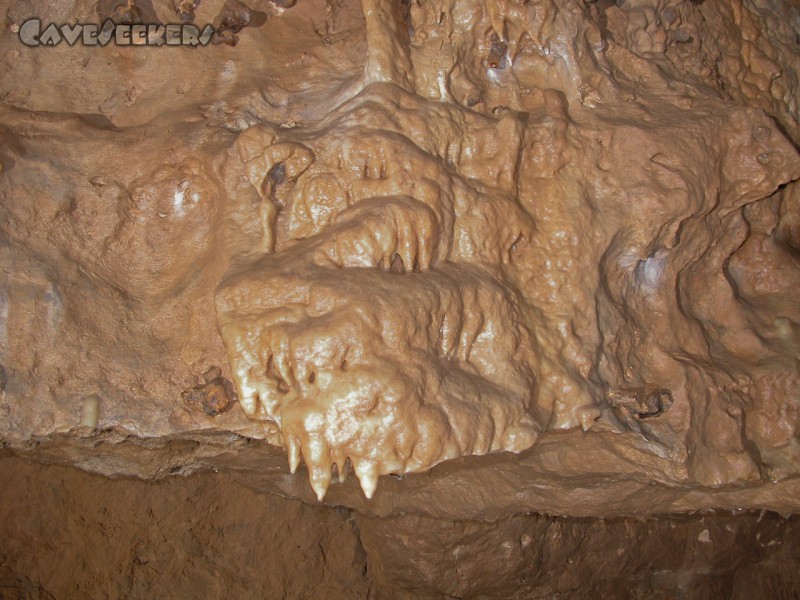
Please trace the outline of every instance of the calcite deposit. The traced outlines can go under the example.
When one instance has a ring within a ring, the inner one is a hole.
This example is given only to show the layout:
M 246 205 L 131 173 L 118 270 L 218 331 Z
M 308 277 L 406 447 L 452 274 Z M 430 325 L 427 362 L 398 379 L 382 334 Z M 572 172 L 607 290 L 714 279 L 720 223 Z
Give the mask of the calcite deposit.
M 208 469 L 233 471 L 251 489 L 345 505 L 379 517 L 397 512 L 465 519 L 538 511 L 574 515 L 648 514 L 708 508 L 800 510 L 800 129 L 798 109 L 800 6 L 788 0 L 479 0 L 110 1 L 63 0 L 46 4 L 7 0 L 0 46 L 0 266 L 0 440 L 17 454 L 106 474 L 156 478 Z M 25 46 L 17 33 L 29 18 L 57 24 L 212 23 L 217 33 L 207 46 Z M 354 472 L 365 495 L 346 478 Z

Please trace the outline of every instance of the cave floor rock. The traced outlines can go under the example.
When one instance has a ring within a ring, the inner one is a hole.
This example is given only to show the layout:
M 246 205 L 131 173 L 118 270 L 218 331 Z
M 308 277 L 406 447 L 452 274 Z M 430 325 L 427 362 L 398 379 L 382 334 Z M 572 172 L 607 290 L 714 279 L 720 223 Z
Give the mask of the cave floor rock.
M 462 520 L 412 515 L 369 517 L 347 508 L 325 506 L 253 491 L 230 473 L 205 472 L 150 481 L 131 478 L 107 478 L 68 467 L 30 463 L 5 451 L 0 464 L 0 598 L 343 598 L 797 598 L 800 593 L 800 518 L 766 511 L 723 511 L 642 518 L 579 518 L 515 513 L 498 520 Z

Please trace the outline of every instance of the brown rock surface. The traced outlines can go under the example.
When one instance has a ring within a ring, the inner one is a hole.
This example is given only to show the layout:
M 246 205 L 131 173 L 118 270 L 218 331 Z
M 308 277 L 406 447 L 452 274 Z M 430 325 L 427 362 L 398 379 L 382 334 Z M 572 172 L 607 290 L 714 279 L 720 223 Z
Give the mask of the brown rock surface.
M 226 24 L 226 34 L 202 48 L 24 47 L 14 31 L 30 16 L 57 23 L 96 21 L 107 3 L 64 0 L 43 6 L 25 1 L 0 1 L 6 24 L 0 39 L 0 266 L 0 440 L 16 454 L 113 476 L 154 477 L 214 469 L 259 491 L 347 506 L 365 515 L 509 519 L 526 512 L 588 516 L 639 515 L 712 508 L 797 511 L 800 506 L 800 304 L 800 171 L 798 107 L 800 8 L 789 1 L 604 0 L 349 2 L 150 2 L 133 17 Z M 369 501 L 352 481 L 328 487 L 353 469 Z M 293 470 L 304 460 L 304 474 L 288 475 L 286 450 Z
M 0 597 L 30 600 L 70 598 L 248 598 L 330 599 L 371 598 L 387 600 L 427 598 L 794 598 L 800 586 L 800 519 L 767 512 L 729 512 L 620 519 L 568 519 L 538 515 L 509 515 L 493 521 L 432 519 L 411 514 L 375 519 L 343 508 L 333 508 L 250 491 L 228 473 L 172 477 L 157 484 L 129 478 L 110 479 L 67 468 L 27 464 L 15 458 L 0 457 L 0 560 Z

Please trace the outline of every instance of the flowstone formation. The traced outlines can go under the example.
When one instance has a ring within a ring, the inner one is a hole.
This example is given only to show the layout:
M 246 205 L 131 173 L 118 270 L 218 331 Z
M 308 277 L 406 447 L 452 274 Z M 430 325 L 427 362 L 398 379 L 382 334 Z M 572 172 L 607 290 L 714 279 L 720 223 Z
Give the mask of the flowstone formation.
M 791 336 L 788 296 L 775 314 L 759 316 L 778 344 L 772 362 L 761 359 L 769 343 L 747 326 L 741 280 L 759 280 L 759 271 L 734 257 L 753 204 L 800 174 L 796 150 L 764 114 L 733 110 L 716 117 L 690 100 L 671 112 L 692 111 L 691 119 L 665 114 L 664 141 L 648 139 L 624 123 L 611 136 L 599 136 L 600 161 L 569 179 L 569 138 L 588 134 L 572 123 L 563 91 L 539 90 L 542 115 L 537 119 L 520 106 L 487 105 L 480 79 L 500 79 L 542 35 L 534 6 L 500 3 L 493 5 L 408 4 L 404 15 L 400 5 L 364 0 L 368 57 L 362 82 L 323 119 L 283 131 L 271 125 L 253 124 L 236 142 L 249 181 L 260 194 L 261 249 L 265 256 L 236 269 L 216 293 L 219 319 L 245 414 L 278 423 L 293 473 L 304 457 L 316 495 L 323 499 L 335 470 L 341 480 L 350 460 L 368 498 L 374 494 L 378 475 L 420 472 L 449 457 L 528 449 L 541 429 L 591 428 L 604 413 L 603 427 L 639 432 L 654 452 L 682 458 L 700 481 L 719 484 L 797 465 L 796 407 L 796 352 L 781 352 L 780 326 Z M 710 169 L 704 183 L 673 148 L 687 119 L 724 134 L 707 148 L 700 130 L 688 132 Z M 593 178 L 595 190 L 576 190 L 585 204 L 570 215 L 543 215 L 569 202 L 530 189 L 546 176 L 584 187 Z M 426 61 L 420 55 L 434 37 L 452 48 Z M 790 438 L 775 439 L 774 428 L 783 412 Z M 578 301 L 595 304 L 595 313 L 578 315 Z M 587 50 L 586 33 L 570 42 L 576 50 Z M 745 397 L 759 388 L 770 390 L 762 401 Z M 535 134 L 544 125 L 554 136 L 544 143 Z
M 250 182 L 260 191 L 264 257 L 235 270 L 217 292 L 218 316 L 245 414 L 279 424 L 293 472 L 304 457 L 316 493 L 323 498 L 335 464 L 340 479 L 346 476 L 349 458 L 367 496 L 371 497 L 380 474 L 418 472 L 446 459 L 501 450 L 523 451 L 533 444 L 539 426 L 545 424 L 553 412 L 550 405 L 534 406 L 535 352 L 518 286 L 518 252 L 531 238 L 534 223 L 517 200 L 517 166 L 521 160 L 522 124 L 513 114 L 497 121 L 445 104 L 424 100 L 391 84 L 373 82 L 314 126 L 284 133 L 255 124 L 236 142 Z
M 292 473 L 305 462 L 315 496 L 385 515 L 397 510 L 461 518 L 538 510 L 576 514 L 639 513 L 721 506 L 798 510 L 800 473 L 800 170 L 798 108 L 800 10 L 793 2 L 661 0 L 319 1 L 245 3 L 149 1 L 127 18 L 216 24 L 213 43 L 202 48 L 24 47 L 12 31 L 32 16 L 48 23 L 101 21 L 117 10 L 108 2 L 2 3 L 9 29 L 2 37 L 0 261 L 6 274 L 0 293 L 0 436 L 15 452 L 105 473 L 155 477 L 204 469 L 234 469 L 255 488 L 306 498 L 308 490 L 252 448 L 251 439 L 285 448 Z M 353 470 L 371 503 L 364 501 L 345 480 Z M 472 494 L 452 495 L 466 481 Z

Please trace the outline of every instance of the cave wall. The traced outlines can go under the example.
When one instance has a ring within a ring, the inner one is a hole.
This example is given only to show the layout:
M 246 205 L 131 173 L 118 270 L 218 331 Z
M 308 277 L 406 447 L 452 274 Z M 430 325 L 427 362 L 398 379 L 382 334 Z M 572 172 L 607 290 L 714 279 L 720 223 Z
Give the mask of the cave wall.
M 292 6 L 209 1 L 196 4 L 155 2 L 115 14 L 109 2 L 3 2 L 0 212 L 0 261 L 5 275 L 0 292 L 0 437 L 17 454 L 103 473 L 149 478 L 221 467 L 243 471 L 260 489 L 315 497 L 382 515 L 401 509 L 473 516 L 524 510 L 580 515 L 645 514 L 702 508 L 798 508 L 798 201 L 797 41 L 798 5 L 780 1 L 470 2 L 301 2 Z M 46 23 L 102 21 L 117 18 L 214 23 L 220 31 L 209 46 L 194 48 L 23 46 L 16 32 L 33 15 Z M 257 442 L 285 449 L 293 479 L 270 448 L 264 461 L 248 460 Z M 448 499 L 463 476 L 476 491 L 460 503 Z M 429 509 L 428 493 L 454 507 Z M 353 471 L 365 494 L 343 481 Z M 653 488 L 652 499 L 632 493 Z

